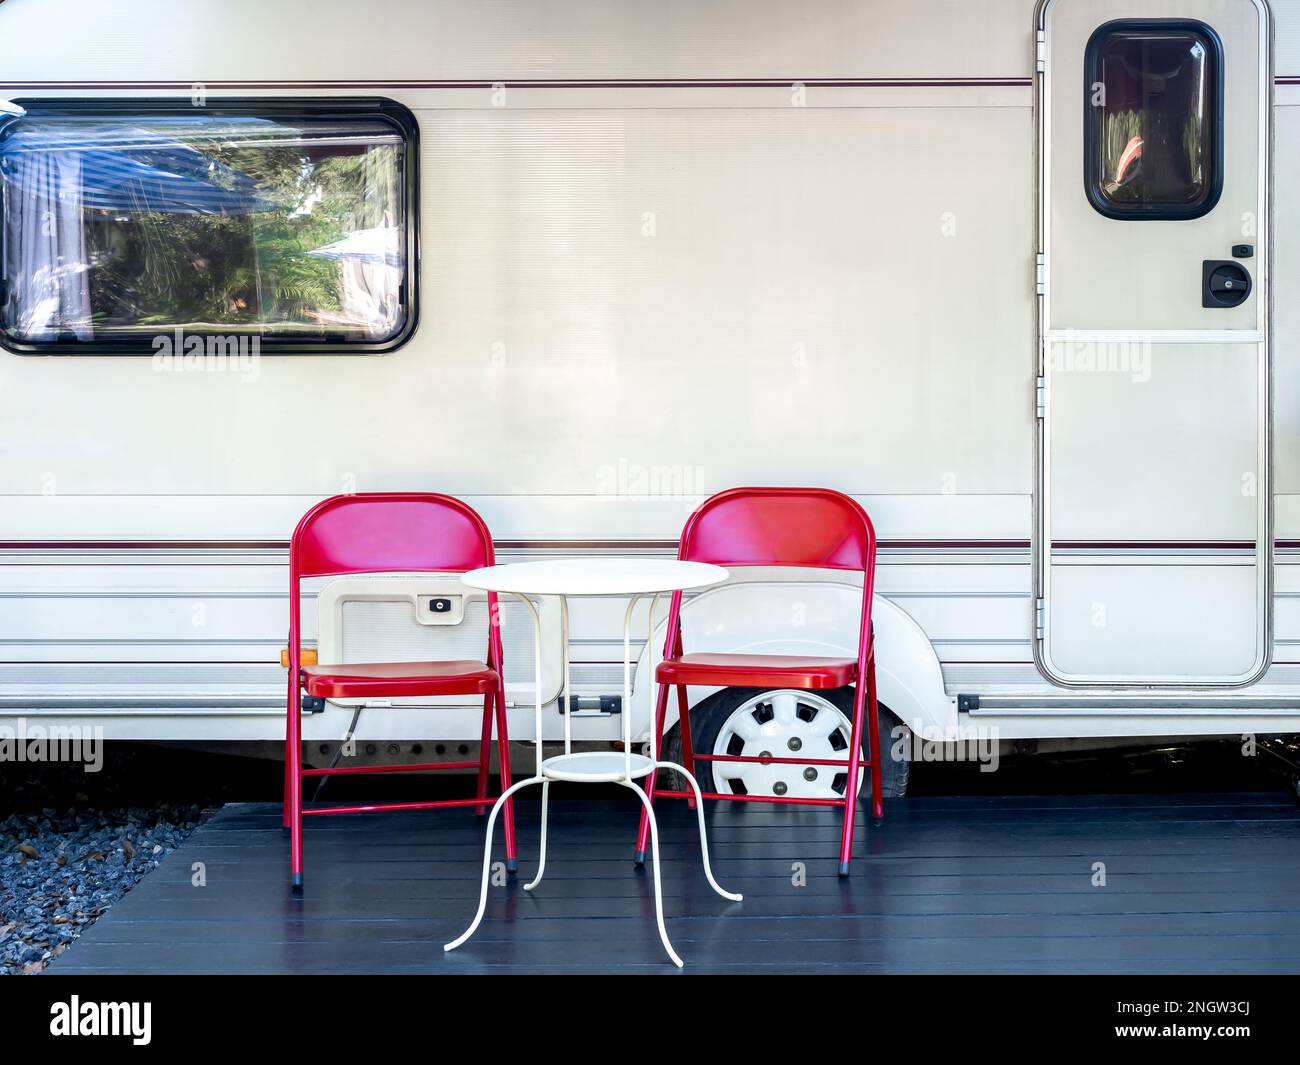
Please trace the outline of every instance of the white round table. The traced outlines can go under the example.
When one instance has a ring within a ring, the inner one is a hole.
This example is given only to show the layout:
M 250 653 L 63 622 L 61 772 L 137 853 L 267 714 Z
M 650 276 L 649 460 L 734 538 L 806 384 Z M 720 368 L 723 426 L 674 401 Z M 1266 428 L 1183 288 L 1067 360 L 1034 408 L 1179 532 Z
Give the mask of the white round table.
M 603 597 L 652 594 L 709 587 L 725 581 L 729 575 L 725 568 L 711 564 L 677 560 L 638 558 L 595 558 L 533 561 L 490 566 L 472 570 L 462 575 L 463 582 L 481 590 L 520 594 Z
M 535 739 L 539 765 L 535 775 L 515 783 L 498 798 L 489 817 L 478 912 L 467 930 L 443 949 L 451 951 L 468 940 L 480 924 L 486 907 L 493 828 L 500 806 L 515 791 L 538 782 L 543 786 L 539 869 L 525 890 L 533 890 L 541 881 L 545 866 L 549 786 L 552 780 L 623 785 L 638 793 L 650 823 L 657 922 L 661 940 L 671 960 L 679 967 L 683 964 L 668 940 L 663 919 L 657 828 L 651 802 L 637 782 L 662 767 L 679 772 L 695 791 L 704 870 L 711 887 L 724 898 L 739 902 L 743 896 L 723 890 L 714 878 L 709 864 L 702 799 L 697 781 L 683 766 L 659 759 L 651 729 L 651 755 L 633 754 L 630 732 L 632 712 L 631 622 L 635 606 L 642 598 L 651 597 L 647 651 L 647 686 L 653 706 L 654 676 L 653 645 L 655 608 L 660 595 L 715 586 L 728 578 L 728 572 L 720 566 L 687 561 L 637 558 L 546 560 L 485 567 L 464 573 L 460 579 L 471 588 L 511 595 L 526 606 L 534 623 L 535 678 Z M 624 617 L 624 690 L 622 710 L 622 752 L 572 752 L 571 728 L 573 699 L 569 681 L 569 633 L 567 600 L 571 597 L 625 597 L 629 600 Z M 531 597 L 556 595 L 560 600 L 563 694 L 570 702 L 565 718 L 564 754 L 542 759 L 543 748 L 540 619 Z

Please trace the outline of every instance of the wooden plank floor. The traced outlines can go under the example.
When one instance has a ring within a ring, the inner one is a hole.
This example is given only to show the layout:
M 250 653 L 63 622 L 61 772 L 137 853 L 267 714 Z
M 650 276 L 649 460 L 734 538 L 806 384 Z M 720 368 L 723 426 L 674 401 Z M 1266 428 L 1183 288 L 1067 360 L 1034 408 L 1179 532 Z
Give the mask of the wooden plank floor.
M 734 804 L 708 807 L 715 872 L 724 886 L 745 893 L 741 904 L 714 896 L 702 876 L 693 815 L 679 802 L 661 803 L 665 905 L 669 934 L 691 973 L 1155 973 L 1300 972 L 1300 810 L 1285 794 L 914 798 L 887 803 L 885 825 L 859 827 L 853 877 L 836 877 L 836 811 Z M 538 805 L 519 802 L 521 878 L 491 890 L 486 920 L 470 943 L 446 956 L 441 945 L 464 929 L 475 907 L 484 820 L 464 810 L 307 819 L 306 894 L 294 899 L 287 884 L 287 845 L 276 805 L 228 805 L 99 921 L 49 970 L 55 973 L 347 973 L 636 972 L 674 974 L 655 936 L 650 879 L 629 862 L 637 810 L 626 798 L 554 800 L 547 877 L 534 895 L 521 891 L 536 863 Z M 207 886 L 192 885 L 194 863 L 203 863 Z M 1105 886 L 1095 886 L 1095 863 L 1105 863 Z

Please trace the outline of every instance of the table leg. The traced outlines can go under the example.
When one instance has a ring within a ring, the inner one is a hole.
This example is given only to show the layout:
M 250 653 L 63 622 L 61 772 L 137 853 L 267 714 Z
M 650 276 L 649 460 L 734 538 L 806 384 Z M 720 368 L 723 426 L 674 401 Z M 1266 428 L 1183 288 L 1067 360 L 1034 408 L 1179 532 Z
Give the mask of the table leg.
M 657 825 L 650 800 L 643 789 L 631 780 L 619 781 L 639 796 L 649 822 L 657 925 L 662 944 L 672 962 L 679 968 L 683 967 L 684 963 L 674 950 L 667 935 L 663 915 L 659 844 Z
M 666 711 L 667 687 L 655 684 L 654 639 L 654 617 L 659 597 L 656 593 L 651 601 L 649 611 L 646 650 L 647 703 L 650 708 L 650 757 L 653 762 L 661 753 L 659 748 Z M 644 866 L 648 821 L 647 816 L 643 813 L 639 821 L 634 863 L 638 867 Z M 645 791 L 652 805 L 655 791 L 657 773 L 652 770 L 647 779 Z M 625 653 L 630 654 L 629 630 L 631 615 L 630 609 L 625 621 Z M 630 701 L 630 691 L 626 698 Z
M 725 891 L 717 882 L 712 872 L 709 858 L 704 811 L 701 790 L 695 777 L 681 765 L 667 761 L 656 761 L 655 766 L 656 771 L 660 768 L 668 768 L 679 772 L 688 782 L 695 795 L 703 865 L 707 880 L 716 893 L 725 898 L 734 901 L 743 901 L 743 894 Z
M 485 913 L 491 866 L 491 853 L 493 832 L 499 811 L 513 793 L 528 785 L 545 782 L 541 776 L 534 776 L 513 784 L 500 795 L 492 807 L 487 826 L 482 874 L 480 898 L 477 912 L 471 924 L 463 934 L 451 942 L 444 945 L 444 951 L 448 952 L 455 949 L 467 941 L 477 929 Z
M 546 865 L 547 847 L 547 833 L 550 779 L 543 780 L 542 791 L 541 820 L 539 854 L 539 864 L 536 875 L 532 881 L 524 886 L 524 891 L 531 891 L 541 882 Z

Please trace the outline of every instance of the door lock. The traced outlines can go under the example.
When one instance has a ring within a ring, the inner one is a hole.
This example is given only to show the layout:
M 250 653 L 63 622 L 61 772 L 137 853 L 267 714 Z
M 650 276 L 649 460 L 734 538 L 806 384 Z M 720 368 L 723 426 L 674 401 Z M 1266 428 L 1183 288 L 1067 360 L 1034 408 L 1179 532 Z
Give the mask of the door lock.
M 1242 304 L 1250 295 L 1252 284 L 1250 273 L 1240 262 L 1232 260 L 1205 260 L 1203 264 L 1202 281 L 1202 306 L 1206 308 L 1230 308 Z

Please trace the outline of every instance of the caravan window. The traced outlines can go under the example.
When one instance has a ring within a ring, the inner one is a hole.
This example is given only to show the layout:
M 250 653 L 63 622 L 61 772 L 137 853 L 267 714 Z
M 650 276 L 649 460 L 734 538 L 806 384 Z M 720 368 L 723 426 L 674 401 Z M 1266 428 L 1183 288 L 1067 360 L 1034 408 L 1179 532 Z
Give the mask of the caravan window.
M 0 132 L 1 242 L 0 333 L 8 347 L 21 351 L 150 353 L 159 336 L 257 337 L 259 350 L 366 351 L 395 348 L 413 328 L 415 127 L 408 111 L 395 105 L 330 101 L 318 107 L 265 101 L 199 109 L 180 104 L 27 103 L 28 113 Z
M 1098 29 L 1088 44 L 1085 65 L 1085 188 L 1094 207 L 1108 217 L 1126 219 L 1195 218 L 1208 212 L 1217 201 L 1222 183 L 1222 61 L 1220 44 L 1212 29 L 1202 23 L 1162 20 L 1111 22 Z

